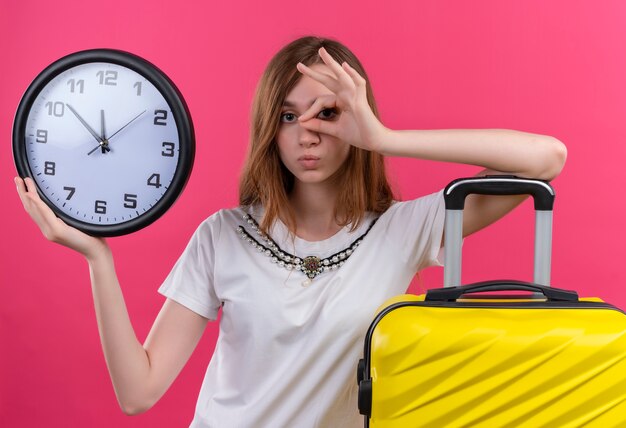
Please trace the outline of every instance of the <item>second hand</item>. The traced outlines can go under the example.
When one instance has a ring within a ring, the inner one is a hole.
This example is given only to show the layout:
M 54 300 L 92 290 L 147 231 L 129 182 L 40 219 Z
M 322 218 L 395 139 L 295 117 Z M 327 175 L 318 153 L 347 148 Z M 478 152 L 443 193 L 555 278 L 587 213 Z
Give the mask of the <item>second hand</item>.
M 104 131 L 104 112 L 105 111 L 101 110 L 101 122 L 102 140 L 98 146 L 91 150 L 88 154 L 89 155 L 96 151 L 98 148 L 102 148 L 102 152 L 104 153 L 111 150 L 108 146 L 111 139 L 145 113 L 147 110 L 142 111 L 110 136 L 107 138 L 105 138 Z

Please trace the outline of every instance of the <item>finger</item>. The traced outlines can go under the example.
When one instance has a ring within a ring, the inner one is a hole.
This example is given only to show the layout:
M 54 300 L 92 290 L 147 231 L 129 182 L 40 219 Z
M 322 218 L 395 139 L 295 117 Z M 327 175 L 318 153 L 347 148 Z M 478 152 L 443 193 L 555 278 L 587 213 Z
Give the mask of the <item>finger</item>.
M 41 209 L 37 206 L 37 202 L 38 196 L 33 196 L 32 192 L 28 191 L 28 179 L 22 179 L 16 176 L 15 181 L 19 196 L 25 210 L 41 230 L 45 222 L 44 217 L 41 212 Z
M 30 177 L 26 177 L 24 181 L 27 190 L 24 196 L 27 201 L 28 206 L 25 206 L 28 212 L 39 225 L 41 227 L 46 223 L 50 225 L 58 222 L 59 220 L 52 210 L 40 197 L 36 189 L 36 186 L 34 182 Z
M 21 201 L 25 208 L 28 202 L 27 196 L 26 195 L 27 191 L 26 186 L 23 179 L 19 177 L 15 177 L 14 180 L 15 183 L 17 188 L 18 195 Z
M 38 202 L 42 202 L 36 190 L 34 182 L 31 178 L 27 177 L 21 180 L 21 185 L 18 185 L 18 190 L 23 203 L 27 211 L 32 215 L 36 212 L 40 211 L 40 208 L 38 206 Z
M 25 177 L 23 180 L 25 185 L 27 189 L 27 191 L 31 192 L 34 191 L 36 186 L 35 185 L 34 181 L 29 177 Z
M 18 192 L 19 193 L 21 193 L 26 191 L 24 182 L 22 178 L 18 176 L 14 177 L 14 179 Z
M 300 124 L 309 131 L 325 134 L 337 138 L 337 127 L 336 123 L 322 120 L 318 119 L 311 119 Z
M 15 180 L 17 187 L 19 196 L 23 204 L 25 209 L 30 213 L 34 204 L 36 203 L 36 200 L 40 199 L 38 194 L 34 190 L 34 184 L 31 179 L 27 177 L 23 179 L 16 177 Z
M 335 93 L 338 92 L 341 86 L 337 80 L 327 74 L 314 70 L 307 66 L 302 63 L 297 63 L 297 69 L 302 73 L 321 83 L 330 90 Z
M 300 122 L 309 120 L 314 117 L 318 114 L 323 110 L 327 108 L 336 108 L 336 95 L 327 95 L 318 97 L 311 106 L 302 115 L 297 118 Z
M 33 179 L 29 177 L 24 177 L 24 181 L 26 188 L 26 193 L 32 198 L 36 200 L 40 200 L 40 197 L 37 191 L 36 185 Z
M 339 76 L 344 73 L 344 72 L 338 62 L 328 53 L 324 47 L 323 47 L 318 50 L 319 56 L 323 61 L 334 73 L 336 77 L 340 77 Z
M 353 80 L 339 63 L 322 47 L 318 52 L 320 56 L 326 65 L 331 68 L 337 79 L 341 82 L 350 86 L 354 84 Z M 346 65 L 346 62 L 342 63 Z
M 342 65 L 343 68 L 346 72 L 352 79 L 356 86 L 366 86 L 366 80 L 354 69 L 346 62 L 345 61 Z

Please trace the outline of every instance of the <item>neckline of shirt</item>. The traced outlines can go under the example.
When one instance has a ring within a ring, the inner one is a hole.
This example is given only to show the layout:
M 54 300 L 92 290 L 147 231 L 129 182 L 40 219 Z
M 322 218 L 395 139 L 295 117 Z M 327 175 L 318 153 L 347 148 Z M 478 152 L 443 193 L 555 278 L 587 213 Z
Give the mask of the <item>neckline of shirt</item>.
M 276 219 L 269 231 L 270 236 L 282 250 L 289 252 L 300 257 L 305 257 L 311 255 L 325 257 L 336 252 L 341 250 L 346 247 L 368 227 L 373 219 L 372 213 L 366 212 L 362 222 L 354 232 L 350 233 L 351 223 L 343 227 L 333 235 L 325 239 L 317 241 L 309 241 L 290 233 L 287 226 L 280 219 Z M 248 209 L 242 208 L 242 212 L 247 212 L 259 222 L 263 214 L 263 208 L 260 206 L 255 206 Z

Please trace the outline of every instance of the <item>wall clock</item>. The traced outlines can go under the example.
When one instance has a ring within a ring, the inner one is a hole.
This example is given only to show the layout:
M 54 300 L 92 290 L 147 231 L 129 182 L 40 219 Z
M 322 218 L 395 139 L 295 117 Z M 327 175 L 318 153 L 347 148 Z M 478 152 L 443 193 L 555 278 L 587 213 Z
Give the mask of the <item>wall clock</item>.
M 13 128 L 13 156 L 19 176 L 33 178 L 41 197 L 63 221 L 93 236 L 118 236 L 136 231 L 154 222 L 172 205 L 182 191 L 191 173 L 195 151 L 195 141 L 192 121 L 184 99 L 171 80 L 155 66 L 138 56 L 118 50 L 96 49 L 73 53 L 56 61 L 44 69 L 29 86 L 18 105 Z

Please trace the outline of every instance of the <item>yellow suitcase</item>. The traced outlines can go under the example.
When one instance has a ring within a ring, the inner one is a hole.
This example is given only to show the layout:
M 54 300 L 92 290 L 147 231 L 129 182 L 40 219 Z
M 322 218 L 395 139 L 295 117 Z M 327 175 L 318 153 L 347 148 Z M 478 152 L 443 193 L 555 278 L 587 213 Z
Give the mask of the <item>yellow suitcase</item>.
M 532 193 L 538 214 L 536 227 L 535 254 L 543 254 L 543 259 L 535 259 L 535 278 L 533 283 L 511 280 L 488 281 L 461 287 L 456 285 L 460 280 L 460 228 L 452 233 L 450 210 L 463 210 L 446 199 L 446 266 L 444 274 L 444 288 L 433 290 L 422 296 L 398 296 L 385 304 L 371 324 L 365 339 L 364 356 L 358 367 L 359 409 L 365 416 L 365 427 L 490 427 L 626 427 L 626 313 L 596 298 L 579 299 L 575 292 L 549 287 L 550 254 L 551 216 L 539 217 L 552 210 L 554 194 L 551 187 L 542 182 L 511 177 L 489 177 L 478 182 L 474 179 L 457 180 L 446 188 L 445 194 L 455 194 L 454 184 L 470 182 L 469 189 L 461 189 L 464 198 L 468 193 Z M 533 292 L 529 295 L 501 295 L 493 292 Z

